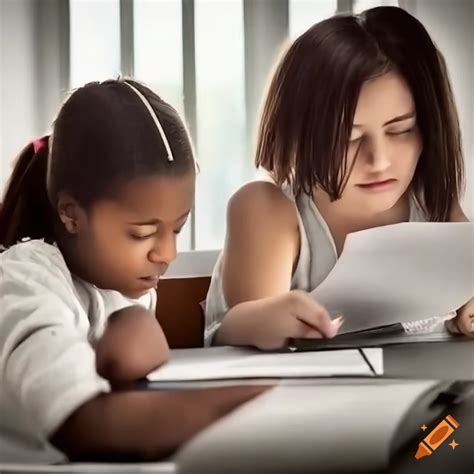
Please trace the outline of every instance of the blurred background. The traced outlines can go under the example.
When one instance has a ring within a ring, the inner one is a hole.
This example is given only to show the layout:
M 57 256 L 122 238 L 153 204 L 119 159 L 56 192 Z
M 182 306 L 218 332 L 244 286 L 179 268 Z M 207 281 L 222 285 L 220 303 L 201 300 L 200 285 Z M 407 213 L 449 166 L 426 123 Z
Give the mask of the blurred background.
M 338 12 L 359 12 L 378 5 L 396 5 L 404 8 L 421 20 L 447 59 L 463 133 L 467 180 L 464 208 L 472 220 L 474 211 L 473 141 L 474 27 L 474 0 L 0 0 L 0 194 L 10 174 L 12 160 L 26 143 L 48 131 L 61 104 L 70 90 L 92 80 L 102 80 L 123 75 L 132 75 L 148 84 L 184 116 L 194 142 L 201 171 L 198 177 L 195 211 L 179 240 L 179 250 L 222 248 L 225 231 L 225 211 L 228 198 L 245 182 L 255 177 L 253 155 L 258 112 L 269 74 L 283 47 L 313 24 Z

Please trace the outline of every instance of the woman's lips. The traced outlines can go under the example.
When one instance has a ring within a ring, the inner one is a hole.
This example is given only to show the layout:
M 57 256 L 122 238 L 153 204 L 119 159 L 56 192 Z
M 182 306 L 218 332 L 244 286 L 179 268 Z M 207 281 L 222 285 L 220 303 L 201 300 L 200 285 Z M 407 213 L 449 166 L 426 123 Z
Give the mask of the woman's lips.
M 362 189 L 368 191 L 384 191 L 390 189 L 397 180 L 395 179 L 388 179 L 386 180 L 380 181 L 363 184 L 358 184 L 357 186 Z

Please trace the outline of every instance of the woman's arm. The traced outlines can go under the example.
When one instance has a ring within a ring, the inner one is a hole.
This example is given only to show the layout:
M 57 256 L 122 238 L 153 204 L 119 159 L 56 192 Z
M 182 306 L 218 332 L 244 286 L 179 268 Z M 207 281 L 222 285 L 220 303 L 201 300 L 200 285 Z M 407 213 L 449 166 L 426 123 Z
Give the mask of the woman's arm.
M 227 303 L 231 307 L 243 302 L 264 298 L 284 293 L 290 290 L 293 267 L 299 253 L 299 232 L 296 207 L 274 184 L 267 182 L 252 182 L 242 187 L 229 201 L 227 213 L 227 229 L 222 264 L 223 287 Z
M 226 315 L 215 337 L 215 344 L 253 345 L 263 349 L 280 348 L 288 337 L 332 337 L 337 331 L 337 327 L 333 326 L 326 310 L 302 291 L 290 292 L 293 269 L 299 254 L 300 238 L 295 204 L 291 201 L 272 183 L 264 182 L 252 182 L 240 189 L 231 199 L 228 206 L 227 232 L 222 261 L 222 274 L 224 294 L 230 309 Z
M 176 449 L 202 429 L 243 403 L 258 395 L 270 387 L 238 386 L 220 388 L 174 391 L 140 391 L 114 392 L 100 395 L 87 402 L 74 412 L 50 438 L 51 443 L 66 454 L 71 461 L 155 461 L 171 455 Z
M 95 347 L 97 372 L 103 377 L 114 382 L 123 382 L 136 380 L 144 377 L 169 359 L 169 349 L 166 339 L 154 313 L 139 305 L 134 305 L 115 312 L 109 318 L 103 335 Z

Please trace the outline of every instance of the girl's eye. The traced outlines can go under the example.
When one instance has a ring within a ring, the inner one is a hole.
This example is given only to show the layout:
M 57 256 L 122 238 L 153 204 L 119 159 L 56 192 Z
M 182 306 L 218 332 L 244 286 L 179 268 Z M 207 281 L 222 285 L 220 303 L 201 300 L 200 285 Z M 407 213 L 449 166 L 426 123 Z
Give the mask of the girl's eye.
M 141 241 L 144 240 L 145 240 L 153 236 L 155 234 L 150 234 L 142 236 L 142 235 L 129 234 L 132 239 Z
M 387 136 L 388 135 L 394 136 L 406 134 L 412 132 L 413 130 L 413 128 L 412 128 L 404 130 L 395 132 L 387 132 Z

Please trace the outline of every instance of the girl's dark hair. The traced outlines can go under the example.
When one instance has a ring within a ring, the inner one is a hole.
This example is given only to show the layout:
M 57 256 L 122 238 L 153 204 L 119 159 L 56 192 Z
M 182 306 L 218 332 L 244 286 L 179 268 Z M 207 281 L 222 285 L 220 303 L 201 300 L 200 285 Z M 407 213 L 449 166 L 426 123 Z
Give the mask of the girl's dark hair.
M 336 16 L 316 24 L 297 39 L 283 56 L 273 76 L 263 108 L 257 143 L 256 165 L 268 170 L 277 184 L 290 183 L 298 196 L 302 192 L 312 195 L 316 186 L 326 190 L 333 200 L 340 197 L 348 175 L 346 156 L 355 112 L 361 87 L 365 81 L 391 71 L 396 71 L 405 79 L 414 98 L 418 125 L 422 136 L 423 148 L 412 184 L 414 192 L 431 221 L 447 221 L 453 201 L 460 200 L 464 184 L 464 176 L 461 138 L 457 114 L 444 60 L 421 23 L 404 10 L 396 7 L 379 7 L 368 10 L 357 16 L 345 15 Z
M 102 198 L 115 196 L 118 186 L 136 177 L 153 174 L 164 175 L 179 175 L 195 168 L 193 152 L 187 131 L 176 110 L 142 84 L 128 79 L 90 83 L 74 91 L 62 107 L 55 122 L 52 135 L 49 139 L 49 146 L 41 148 L 36 154 L 32 143 L 25 147 L 18 157 L 4 196 L 0 211 L 0 245 L 7 247 L 24 238 L 43 238 L 49 242 L 54 241 L 54 227 L 57 195 L 61 191 L 69 192 L 86 210 L 96 201 Z M 128 82 L 145 96 L 159 120 L 169 143 L 174 160 L 170 162 L 163 141 L 150 113 L 138 95 L 124 82 Z

